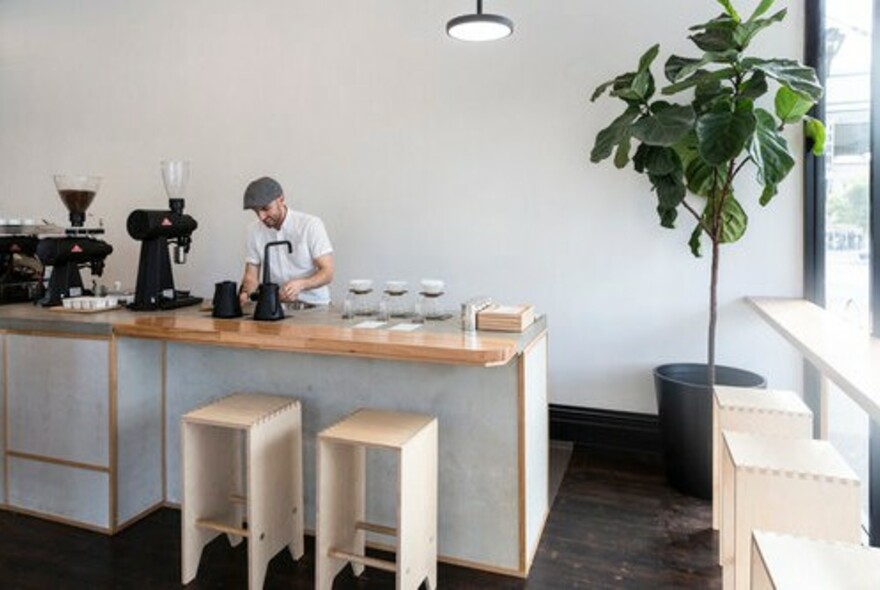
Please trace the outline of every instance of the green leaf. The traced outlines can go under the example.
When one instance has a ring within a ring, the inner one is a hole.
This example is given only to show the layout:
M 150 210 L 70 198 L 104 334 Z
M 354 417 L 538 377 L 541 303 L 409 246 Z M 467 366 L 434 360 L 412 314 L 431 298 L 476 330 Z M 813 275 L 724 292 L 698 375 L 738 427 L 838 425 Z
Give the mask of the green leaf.
M 733 6 L 730 0 L 717 0 L 719 4 L 723 6 L 727 14 L 736 22 L 740 22 L 741 18 Z
M 816 156 L 820 156 L 825 152 L 826 138 L 826 129 L 823 123 L 819 120 L 808 116 L 805 120 L 805 134 L 811 144 L 811 152 Z
M 672 105 L 649 116 L 643 117 L 632 125 L 632 135 L 643 142 L 651 145 L 672 146 L 682 138 L 694 125 L 695 115 L 693 109 L 690 105 Z
M 766 81 L 766 75 L 761 71 L 754 71 L 750 77 L 740 86 L 740 97 L 756 100 L 765 94 L 768 90 L 768 85 Z
M 771 8 L 775 1 L 776 0 L 762 0 L 748 20 L 753 21 L 765 13 Z
M 802 95 L 806 98 L 816 102 L 821 98 L 823 91 L 813 68 L 803 65 L 795 60 L 781 59 L 764 60 L 755 58 L 748 58 L 743 61 L 743 68 L 763 71 L 767 76 L 776 80 L 782 85 Z
M 682 181 L 680 174 L 655 175 L 649 174 L 649 178 L 658 196 L 657 212 L 660 219 L 661 226 L 668 228 L 674 228 L 674 223 L 677 217 L 677 208 L 683 200 L 686 194 L 686 189 Z
M 660 44 L 655 44 L 644 53 L 639 60 L 638 71 L 639 72 L 647 71 L 650 67 L 652 63 L 657 56 L 659 52 Z
M 736 108 L 732 111 L 722 103 L 714 110 L 699 117 L 696 122 L 696 130 L 700 155 L 708 163 L 712 165 L 720 165 L 734 159 L 743 149 L 750 136 L 754 133 L 756 122 L 753 110 L 753 103 L 749 100 L 743 100 L 737 103 Z
M 633 80 L 631 88 L 636 97 L 644 101 L 648 100 L 653 93 L 654 84 L 653 81 L 653 77 L 649 70 L 639 71 Z
M 733 89 L 716 81 L 703 84 L 698 84 L 695 89 L 693 103 L 695 109 L 699 115 L 712 110 L 721 102 L 728 103 L 733 99 Z
M 733 37 L 740 50 L 744 50 L 755 36 L 759 32 L 776 22 L 782 21 L 785 17 L 787 13 L 787 9 L 783 9 L 766 19 L 751 20 L 741 24 L 736 27 Z
M 722 228 L 721 243 L 732 243 L 738 241 L 744 234 L 747 229 L 748 216 L 731 193 L 725 200 L 722 212 Z
M 598 133 L 596 139 L 590 158 L 592 162 L 599 162 L 610 156 L 615 147 L 630 135 L 630 127 L 639 114 L 638 108 L 630 106 L 623 114 L 619 116 L 607 127 Z
M 692 74 L 706 63 L 705 59 L 688 58 L 675 55 L 671 55 L 667 60 L 664 69 L 665 76 L 669 82 L 673 83 Z
M 800 121 L 815 104 L 812 100 L 808 99 L 784 86 L 780 86 L 775 97 L 775 111 L 777 116 L 784 124 L 791 124 Z
M 629 133 L 626 133 L 617 146 L 614 159 L 614 164 L 619 170 L 625 167 L 629 161 L 629 155 L 631 144 L 631 137 Z
M 591 96 L 590 101 L 594 102 L 610 87 L 615 83 L 616 79 L 605 82 L 599 85 L 594 91 Z
M 720 243 L 732 243 L 738 241 L 744 234 L 747 227 L 748 217 L 731 192 L 726 196 L 721 212 L 721 230 Z M 708 226 L 712 226 L 714 215 L 714 211 L 717 204 L 720 199 L 709 199 L 702 215 L 703 223 Z
M 718 188 L 725 185 L 727 174 L 726 168 L 722 166 L 713 166 L 698 157 L 689 162 L 685 170 L 685 175 L 688 190 L 693 194 L 705 197 L 710 197 L 716 192 Z
M 764 188 L 761 196 L 759 202 L 761 206 L 766 206 L 770 201 L 778 192 L 777 186 L 772 184 L 767 184 Z
M 703 32 L 690 35 L 688 38 L 694 42 L 698 47 L 704 51 L 715 52 L 727 51 L 733 49 L 737 49 L 737 44 L 734 39 L 734 29 L 712 28 L 714 29 L 708 29 Z
M 776 119 L 770 113 L 763 109 L 756 109 L 755 116 L 757 123 L 755 132 L 751 139 L 748 149 L 751 157 L 757 169 L 758 182 L 765 186 L 772 185 L 778 185 L 787 175 L 794 166 L 795 162 L 790 152 L 786 141 L 777 131 Z
M 640 144 L 639 165 L 642 169 L 654 175 L 659 176 L 674 174 L 680 175 L 682 170 L 682 163 L 677 153 L 673 148 Z
M 667 86 L 662 89 L 662 94 L 667 95 L 671 95 L 699 84 L 708 83 L 728 79 L 732 79 L 737 75 L 737 71 L 733 68 L 724 68 L 711 72 L 704 70 L 698 70 L 691 76 L 674 84 Z
M 632 159 L 634 168 L 639 173 L 643 173 L 646 168 L 647 154 L 649 149 L 653 147 L 646 144 L 640 143 Z
M 722 14 L 705 23 L 690 26 L 688 30 L 694 31 L 698 31 L 716 29 L 734 29 L 737 23 L 728 14 Z
M 697 224 L 697 225 L 692 233 L 688 242 L 691 252 L 695 257 L 702 257 L 701 248 L 701 236 L 703 232 L 702 224 Z

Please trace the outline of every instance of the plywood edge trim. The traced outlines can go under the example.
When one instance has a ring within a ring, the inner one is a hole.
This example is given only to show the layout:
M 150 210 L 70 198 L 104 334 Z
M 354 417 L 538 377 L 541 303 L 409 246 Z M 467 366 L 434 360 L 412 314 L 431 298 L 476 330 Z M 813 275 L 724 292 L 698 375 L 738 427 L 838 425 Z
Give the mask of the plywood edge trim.
M 529 353 L 530 351 L 538 345 L 547 337 L 548 331 L 545 327 L 528 343 L 524 347 L 522 353 L 525 354 Z
M 107 535 L 112 535 L 113 533 L 109 527 L 102 527 L 81 521 L 43 512 L 20 507 L 13 505 L 7 505 L 6 509 L 12 512 L 41 519 L 95 532 Z
M 528 552 L 527 558 L 527 562 L 524 569 L 524 576 L 527 577 L 529 573 L 540 544 L 540 539 L 542 538 L 545 527 L 551 511 L 550 506 L 548 506 L 543 515 L 537 536 L 538 540 L 532 551 Z
M 115 534 L 133 525 L 154 513 L 164 507 L 164 503 L 160 501 L 152 505 L 128 519 L 118 524 L 113 532 Z
M 500 349 L 478 351 L 463 349 L 440 349 L 421 346 L 408 347 L 401 351 L 401 345 L 389 344 L 387 348 L 376 352 L 364 349 L 356 343 L 330 341 L 330 345 L 322 346 L 318 343 L 310 342 L 308 347 L 293 345 L 282 340 L 277 342 L 239 342 L 203 336 L 189 336 L 181 334 L 170 334 L 165 331 L 150 332 L 122 328 L 115 331 L 116 336 L 131 337 L 152 340 L 162 340 L 168 342 L 253 350 L 260 350 L 306 354 L 341 356 L 389 360 L 489 367 L 507 365 L 517 354 L 514 346 Z M 366 348 L 375 348 L 375 342 L 362 345 Z
M 60 332 L 56 332 L 40 330 L 7 330 L 6 333 L 12 335 L 59 338 L 79 339 L 105 341 L 109 341 L 113 338 L 113 334 L 96 334 L 82 333 Z
M 525 385 L 526 375 L 525 364 L 528 351 L 519 356 L 517 367 L 518 374 L 517 393 L 517 442 L 518 492 L 518 506 L 517 513 L 519 522 L 517 527 L 518 537 L 518 562 L 520 571 L 527 571 L 528 567 L 527 511 L 526 502 L 527 504 L 526 457 L 526 398 Z
M 18 451 L 11 449 L 7 449 L 5 455 L 9 457 L 58 465 L 79 469 L 109 474 L 111 473 L 111 469 L 106 466 L 97 465 L 79 462 L 42 455 L 35 454 Z

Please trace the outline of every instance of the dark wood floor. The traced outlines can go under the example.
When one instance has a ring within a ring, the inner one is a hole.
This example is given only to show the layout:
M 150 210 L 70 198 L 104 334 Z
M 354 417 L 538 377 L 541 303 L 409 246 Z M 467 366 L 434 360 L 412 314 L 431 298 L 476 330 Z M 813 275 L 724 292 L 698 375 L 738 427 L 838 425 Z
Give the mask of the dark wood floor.
M 720 589 L 720 569 L 715 563 L 717 537 L 711 531 L 711 506 L 708 502 L 683 497 L 666 486 L 658 466 L 623 458 L 600 457 L 576 448 L 552 510 L 528 581 L 440 564 L 438 586 L 444 589 L 644 589 Z M 112 538 L 0 510 L 0 589 L 179 589 L 180 564 L 179 511 L 167 509 L 156 513 Z M 198 579 L 187 588 L 199 589 L 246 588 L 246 552 L 243 544 L 232 550 L 222 536 L 207 547 Z M 299 563 L 293 562 L 285 550 L 271 562 L 265 588 L 293 590 L 314 588 L 314 545 L 307 539 L 307 553 Z M 388 573 L 367 569 L 359 581 L 346 571 L 337 579 L 336 588 L 378 589 L 393 588 L 393 577 Z

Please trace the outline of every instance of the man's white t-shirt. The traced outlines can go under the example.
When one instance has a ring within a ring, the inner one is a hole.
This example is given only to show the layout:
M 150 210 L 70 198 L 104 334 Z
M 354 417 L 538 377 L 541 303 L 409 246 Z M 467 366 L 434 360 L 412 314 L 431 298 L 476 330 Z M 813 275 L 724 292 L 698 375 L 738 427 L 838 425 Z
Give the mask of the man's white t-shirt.
M 261 266 L 259 279 L 262 283 L 263 270 L 262 263 L 265 245 L 270 242 L 288 240 L 292 245 L 292 253 L 288 253 L 286 246 L 274 246 L 269 249 L 270 281 L 281 285 L 293 279 L 307 277 L 316 271 L 313 259 L 332 253 L 333 249 L 324 225 L 319 217 L 288 209 L 280 230 L 267 227 L 259 219 L 251 225 L 248 232 L 246 262 Z M 329 304 L 330 300 L 329 286 L 325 286 L 299 293 L 298 300 L 313 304 Z

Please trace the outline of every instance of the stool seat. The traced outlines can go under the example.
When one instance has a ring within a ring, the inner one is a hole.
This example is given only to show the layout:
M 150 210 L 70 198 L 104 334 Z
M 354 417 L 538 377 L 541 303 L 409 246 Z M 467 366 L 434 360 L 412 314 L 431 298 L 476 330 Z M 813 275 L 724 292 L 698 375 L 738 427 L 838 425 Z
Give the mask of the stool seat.
M 416 414 L 367 409 L 362 409 L 320 432 L 318 436 L 317 475 L 316 590 L 331 590 L 334 579 L 340 570 L 350 563 L 357 577 L 366 565 L 395 573 L 395 587 L 399 590 L 416 590 L 425 582 L 429 590 L 436 589 L 437 521 L 438 425 L 437 418 Z M 391 526 L 369 522 L 366 518 L 365 484 L 366 476 L 366 451 L 370 447 L 394 454 L 398 464 L 398 475 L 396 483 L 396 523 Z M 366 532 L 395 538 L 395 562 L 365 556 Z
M 727 386 L 715 386 L 714 391 L 720 408 L 727 410 L 760 413 L 769 413 L 799 415 L 803 415 L 812 417 L 812 413 L 800 397 L 794 391 L 784 390 L 773 390 Z
M 393 449 L 400 449 L 436 418 L 415 414 L 367 409 L 361 409 L 340 422 L 320 432 L 320 439 Z
M 812 438 L 813 416 L 811 411 L 795 392 L 784 390 L 773 390 L 727 386 L 715 386 L 713 400 L 713 529 L 719 529 L 721 524 L 720 510 L 724 486 L 722 480 L 722 447 L 721 430 L 744 432 L 777 436 L 808 439 Z
M 783 438 L 744 433 L 724 431 L 723 437 L 731 459 L 735 467 L 740 470 L 804 479 L 835 481 L 847 485 L 858 486 L 860 482 L 856 474 L 828 441 Z
M 820 590 L 835 589 L 858 590 L 875 590 L 880 587 L 880 549 L 866 547 L 861 545 L 822 540 L 763 531 L 754 531 L 752 546 L 752 590 Z
M 191 411 L 184 415 L 183 419 L 187 422 L 213 425 L 232 428 L 246 429 L 251 427 L 281 410 L 297 403 L 295 399 L 288 397 L 272 395 L 247 393 L 237 393 Z
M 721 561 L 723 568 L 723 588 L 748 590 L 750 583 L 750 548 L 752 533 L 755 529 L 812 536 L 848 542 L 858 542 L 860 535 L 860 484 L 857 476 L 829 442 L 809 439 L 795 439 L 725 431 L 722 435 L 724 446 L 721 542 Z
M 248 585 L 251 590 L 263 588 L 269 561 L 286 545 L 295 561 L 303 555 L 302 429 L 300 404 L 297 400 L 284 396 L 249 393 L 236 393 L 189 412 L 182 417 L 181 449 L 183 473 L 182 522 L 182 582 L 186 584 L 195 578 L 204 547 L 220 534 L 226 534 L 231 544 L 236 545 L 248 538 Z

